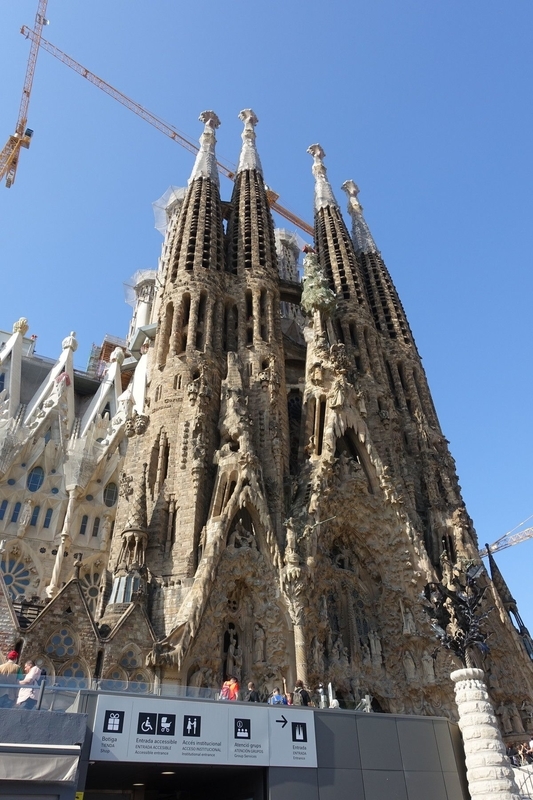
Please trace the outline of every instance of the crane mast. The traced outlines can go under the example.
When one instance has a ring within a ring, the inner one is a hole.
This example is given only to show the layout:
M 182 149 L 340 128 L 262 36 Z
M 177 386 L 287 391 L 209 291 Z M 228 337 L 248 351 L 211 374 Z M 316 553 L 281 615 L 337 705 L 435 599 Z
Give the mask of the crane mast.
M 48 0 L 39 0 L 38 6 L 31 38 L 31 44 L 15 133 L 11 135 L 0 153 L 0 181 L 5 177 L 7 189 L 11 187 L 14 182 L 21 148 L 29 148 L 33 131 L 27 128 L 28 111 L 33 81 L 43 26 L 48 23 L 45 16 Z
M 44 49 L 60 61 L 126 107 L 193 154 L 199 152 L 199 147 L 194 141 L 130 98 L 93 73 L 33 30 L 24 25 L 20 32 L 32 41 L 32 48 L 36 46 Z M 278 203 L 278 195 L 269 189 L 267 193 L 270 205 L 273 210 L 309 235 L 314 236 L 314 228 Z M 219 170 L 223 175 L 231 180 L 235 179 L 235 165 L 225 159 L 218 158 L 217 163 Z

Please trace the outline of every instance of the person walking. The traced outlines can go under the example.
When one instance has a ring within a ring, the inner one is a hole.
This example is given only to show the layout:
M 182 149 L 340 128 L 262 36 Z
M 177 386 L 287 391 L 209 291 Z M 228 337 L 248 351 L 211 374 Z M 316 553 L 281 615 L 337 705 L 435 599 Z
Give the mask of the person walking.
M 18 677 L 22 674 L 17 662 L 19 655 L 17 651 L 13 650 L 7 654 L 7 661 L 0 665 L 0 708 L 10 708 L 14 706 L 17 695 L 17 688 L 9 688 L 8 684 L 16 685 Z
M 36 666 L 34 660 L 29 660 L 25 662 L 24 669 L 25 676 L 19 683 L 20 687 L 16 704 L 17 708 L 33 709 L 37 702 L 37 689 L 39 685 L 39 680 L 41 673 L 41 669 Z

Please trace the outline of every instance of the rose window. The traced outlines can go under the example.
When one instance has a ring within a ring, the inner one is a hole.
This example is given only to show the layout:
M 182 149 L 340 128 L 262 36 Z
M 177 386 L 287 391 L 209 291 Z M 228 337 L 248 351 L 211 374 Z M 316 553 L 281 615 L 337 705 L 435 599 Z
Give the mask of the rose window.
M 0 562 L 0 568 L 2 571 L 5 584 L 12 599 L 25 594 L 26 590 L 30 583 L 30 570 L 20 556 L 14 556 L 11 554 L 4 557 Z
M 81 576 L 81 587 L 88 606 L 93 616 L 95 612 L 99 595 L 99 585 L 101 577 L 100 572 L 92 567 Z

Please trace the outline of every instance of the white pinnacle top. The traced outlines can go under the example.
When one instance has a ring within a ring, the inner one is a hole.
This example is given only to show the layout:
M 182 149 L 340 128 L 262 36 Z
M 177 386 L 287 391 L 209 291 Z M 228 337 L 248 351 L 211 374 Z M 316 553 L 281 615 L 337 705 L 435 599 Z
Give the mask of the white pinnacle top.
M 256 170 L 262 174 L 262 168 L 258 153 L 255 144 L 256 135 L 254 130 L 259 120 L 252 109 L 244 109 L 239 114 L 239 118 L 245 125 L 242 135 L 242 139 L 243 143 L 237 169 L 237 173 L 246 170 Z
M 338 204 L 335 198 L 330 184 L 327 177 L 327 171 L 323 161 L 325 153 L 320 144 L 313 144 L 306 151 L 313 156 L 314 160 L 312 171 L 315 178 L 315 211 L 328 206 L 339 208 Z
M 205 178 L 209 179 L 219 187 L 219 177 L 216 160 L 215 147 L 216 142 L 215 131 L 220 125 L 220 120 L 214 111 L 204 111 L 199 115 L 199 120 L 205 123 L 205 127 L 200 139 L 200 149 L 196 157 L 195 163 L 188 182 L 190 184 L 195 180 L 199 178 Z
M 365 219 L 363 215 L 363 208 L 358 199 L 359 189 L 353 180 L 348 180 L 343 183 L 341 188 L 345 191 L 348 197 L 348 211 L 352 218 L 352 235 L 355 251 L 356 253 L 363 252 L 379 252 Z

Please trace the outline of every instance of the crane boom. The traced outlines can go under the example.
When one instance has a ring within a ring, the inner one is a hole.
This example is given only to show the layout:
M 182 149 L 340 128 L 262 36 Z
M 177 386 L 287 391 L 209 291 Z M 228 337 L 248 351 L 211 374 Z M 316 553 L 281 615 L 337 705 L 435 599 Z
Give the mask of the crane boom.
M 199 147 L 194 141 L 130 98 L 77 62 L 43 37 L 39 36 L 38 45 L 86 79 L 149 123 L 190 152 L 195 154 L 199 151 Z M 269 200 L 271 208 L 283 217 L 313 237 L 314 231 L 310 225 L 277 202 L 278 195 L 269 190 Z M 225 159 L 218 159 L 217 163 L 219 170 L 223 175 L 231 180 L 235 180 L 235 165 Z M 23 25 L 21 33 L 32 40 L 32 47 L 37 38 L 35 32 Z
M 515 533 L 509 532 L 488 547 L 491 554 L 512 546 L 533 537 L 533 527 L 531 527 Z M 488 556 L 487 547 L 480 549 L 479 553 L 480 557 Z
M 9 189 L 14 183 L 21 147 L 29 148 L 32 132 L 27 129 L 27 119 L 33 81 L 43 27 L 46 23 L 45 17 L 48 0 L 39 0 L 38 6 L 31 38 L 32 42 L 29 55 L 17 122 L 14 134 L 10 136 L 6 144 L 0 153 L 0 181 L 6 176 L 6 185 Z

